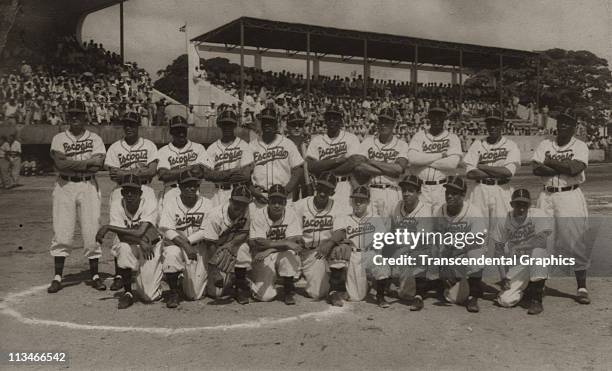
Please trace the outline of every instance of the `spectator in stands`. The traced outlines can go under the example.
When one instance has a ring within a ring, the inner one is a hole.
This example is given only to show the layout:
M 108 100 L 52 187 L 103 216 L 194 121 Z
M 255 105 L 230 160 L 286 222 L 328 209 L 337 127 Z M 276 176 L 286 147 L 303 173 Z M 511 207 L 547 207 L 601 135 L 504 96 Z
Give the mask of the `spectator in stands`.
M 195 126 L 196 117 L 195 116 L 194 107 L 193 105 L 189 105 L 188 107 L 187 118 L 186 120 L 188 125 L 191 126 Z
M 3 109 L 3 114 L 5 122 L 9 125 L 15 125 L 17 122 L 18 109 L 18 105 L 13 97 L 12 97 L 4 104 Z
M 10 150 L 10 145 L 8 144 L 6 136 L 0 136 L 0 179 L 2 183 L 2 189 L 8 189 L 12 188 L 12 183 L 10 173 L 10 163 L 7 157 Z
M 9 146 L 9 151 L 6 152 L 6 155 L 9 161 L 9 168 L 11 179 L 12 187 L 16 187 L 20 186 L 19 181 L 19 177 L 21 169 L 21 158 L 22 154 L 21 143 L 16 140 L 15 134 L 9 134 L 7 142 Z

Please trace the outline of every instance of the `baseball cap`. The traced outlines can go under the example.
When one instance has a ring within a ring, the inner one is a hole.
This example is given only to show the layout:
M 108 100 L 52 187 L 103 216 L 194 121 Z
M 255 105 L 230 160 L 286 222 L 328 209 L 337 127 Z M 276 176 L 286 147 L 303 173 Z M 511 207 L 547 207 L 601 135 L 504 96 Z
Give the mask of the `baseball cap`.
M 573 125 L 573 126 L 577 125 L 577 118 L 567 112 L 563 112 L 557 116 L 557 119 L 558 123 L 561 123 Z
M 217 119 L 217 124 L 226 123 L 238 124 L 238 115 L 233 109 L 229 108 L 224 110 L 219 114 L 219 115 Z
M 263 109 L 260 114 L 260 119 L 263 120 L 267 119 L 268 120 L 272 120 L 276 121 L 277 119 L 277 115 L 276 111 L 272 108 L 268 108 L 270 107 Z
M 511 199 L 511 203 L 516 202 L 520 202 L 531 203 L 531 199 L 529 191 L 526 189 L 523 188 L 515 190 L 512 194 Z
M 174 128 L 178 128 L 182 127 L 186 128 L 189 126 L 185 118 L 179 115 L 178 115 L 171 118 L 169 123 L 169 127 L 170 129 Z
M 327 107 L 325 112 L 324 115 L 327 116 L 336 116 L 343 117 L 343 113 L 339 106 L 332 104 Z
M 402 186 L 403 184 L 408 185 L 414 186 L 417 190 L 420 190 L 422 183 L 422 182 L 417 176 L 410 174 L 405 174 L 400 178 L 399 185 Z
M 437 106 L 429 109 L 428 116 L 437 115 L 447 116 L 448 112 L 444 108 Z
M 449 176 L 446 182 L 443 186 L 446 188 L 452 188 L 460 191 L 465 193 L 467 191 L 467 187 L 465 182 L 463 178 L 460 176 Z
M 496 111 L 491 112 L 491 114 L 490 115 L 486 117 L 484 121 L 487 123 L 503 123 L 504 121 L 500 112 L 495 110 Z
M 296 111 L 290 113 L 287 118 L 287 124 L 293 126 L 303 126 L 305 121 L 304 117 L 303 117 L 299 114 L 300 113 Z
M 83 102 L 79 100 L 73 100 L 68 103 L 66 111 L 68 113 L 86 113 L 86 108 Z
M 141 182 L 139 177 L 133 174 L 128 174 L 121 179 L 121 183 L 120 184 L 122 188 L 130 188 L 141 189 Z
M 186 170 L 182 172 L 179 175 L 178 183 L 181 184 L 186 183 L 190 181 L 199 181 L 200 179 L 189 171 L 190 170 Z
M 388 108 L 384 108 L 379 111 L 378 116 L 379 120 L 382 119 L 384 119 L 395 122 L 396 120 L 396 114 L 394 110 L 390 108 L 386 107 Z
M 239 202 L 248 203 L 252 202 L 251 201 L 252 196 L 250 191 L 247 186 L 243 185 L 239 185 L 235 187 L 234 187 L 231 193 L 230 199 Z
M 275 184 L 270 187 L 268 194 L 268 198 L 277 197 L 285 199 L 287 198 L 287 194 L 284 186 L 283 186 L 279 184 Z
M 323 185 L 328 187 L 333 190 L 335 190 L 337 183 L 337 179 L 335 175 L 333 173 L 329 172 L 324 172 L 320 174 L 320 175 L 317 179 L 317 185 Z
M 124 123 L 129 123 L 140 124 L 140 118 L 138 114 L 134 112 L 126 112 L 121 119 L 121 122 Z
M 353 198 L 367 199 L 368 201 L 370 198 L 370 190 L 365 186 L 358 186 L 358 187 L 354 189 L 350 197 Z

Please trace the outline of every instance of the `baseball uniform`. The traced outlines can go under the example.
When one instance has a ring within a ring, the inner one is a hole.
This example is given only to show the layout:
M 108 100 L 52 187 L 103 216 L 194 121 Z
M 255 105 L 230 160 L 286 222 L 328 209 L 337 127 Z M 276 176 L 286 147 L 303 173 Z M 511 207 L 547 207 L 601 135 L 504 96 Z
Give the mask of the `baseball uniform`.
M 398 183 L 399 179 L 383 175 L 374 177 L 370 180 L 369 185 L 371 192 L 371 206 L 374 213 L 381 216 L 386 217 L 390 216 L 395 206 L 400 202 L 402 198 Z M 408 143 L 393 136 L 389 143 L 384 144 L 380 142 L 378 137 L 374 136 L 368 136 L 359 146 L 358 154 L 362 155 L 369 160 L 379 161 L 389 163 L 396 163 L 399 158 L 405 158 L 407 161 L 408 151 Z
M 101 202 L 100 190 L 94 172 L 81 172 L 62 170 L 57 178 L 52 195 L 53 203 L 53 227 L 54 235 L 50 250 L 53 257 L 66 257 L 73 246 L 74 240 L 75 225 L 78 213 L 85 254 L 89 259 L 99 258 L 101 254 L 101 249 L 95 238 L 99 225 Z M 98 135 L 87 130 L 77 139 L 70 131 L 66 130 L 53 136 L 50 150 L 65 155 L 67 160 L 81 161 L 90 159 L 94 155 L 106 153 L 104 143 Z
M 189 300 L 197 300 L 201 298 L 206 288 L 208 275 L 207 267 L 209 254 L 206 244 L 196 244 L 197 257 L 195 261 L 190 260 L 185 252 L 179 247 L 174 245 L 172 241 L 177 235 L 181 235 L 191 240 L 190 236 L 201 228 L 211 209 L 211 202 L 207 199 L 200 196 L 194 206 L 190 208 L 184 205 L 179 194 L 173 198 L 166 198 L 160 218 L 159 227 L 166 239 L 162 254 L 163 258 L 163 272 L 169 273 L 183 272 L 184 276 L 182 287 L 185 295 Z
M 217 171 L 226 171 L 241 168 L 249 165 L 253 163 L 253 153 L 249 144 L 240 138 L 236 137 L 232 143 L 226 144 L 219 139 L 212 144 L 207 150 L 207 155 L 210 167 Z M 215 185 L 215 189 L 211 200 L 214 206 L 225 204 L 230 198 L 233 184 L 220 183 Z
M 171 143 L 161 148 L 157 153 L 159 161 L 157 168 L 158 170 L 163 169 L 174 170 L 198 164 L 209 166 L 208 156 L 203 145 L 188 140 L 186 144 L 181 148 L 177 148 Z M 159 210 L 163 210 L 163 201 L 165 197 L 174 197 L 180 194 L 177 181 L 164 182 L 164 187 L 160 196 L 158 206 Z
M 130 269 L 138 274 L 136 278 L 136 291 L 141 298 L 145 301 L 155 301 L 161 297 L 161 283 L 163 275 L 161 257 L 161 241 L 154 246 L 154 257 L 148 261 L 143 257 L 139 246 L 120 241 L 116 236 L 111 249 L 111 254 L 117 258 L 118 267 L 124 269 Z M 138 229 L 142 223 L 149 223 L 155 227 L 158 218 L 157 211 L 157 205 L 153 199 L 149 198 L 141 198 L 139 208 L 133 215 L 128 212 L 124 202 L 110 206 L 110 225 L 123 228 Z
M 313 136 L 306 152 L 306 157 L 319 161 L 339 158 L 343 157 L 346 158 L 359 153 L 360 142 L 356 135 L 343 130 L 341 130 L 336 138 L 331 139 L 327 134 L 317 135 Z M 350 197 L 352 189 L 350 176 L 347 174 L 343 175 L 337 175 L 338 181 L 333 198 L 337 203 L 339 207 L 350 212 L 351 208 L 350 203 Z
M 585 181 L 585 174 L 584 171 L 575 176 L 564 175 L 546 176 L 540 177 L 545 189 L 540 193 L 537 203 L 537 207 L 543 210 L 551 217 L 555 219 L 554 237 L 553 241 L 558 253 L 575 257 L 575 264 L 572 268 L 576 271 L 586 270 L 590 265 L 590 258 L 591 252 L 585 241 L 585 235 L 588 229 L 588 212 L 585 198 L 579 186 Z M 588 151 L 587 144 L 573 136 L 565 146 L 558 146 L 555 139 L 546 139 L 539 144 L 534 153 L 533 161 L 541 163 L 550 158 L 558 161 L 569 160 L 578 160 L 588 166 Z
M 135 144 L 131 146 L 126 143 L 124 139 L 118 140 L 111 145 L 108 150 L 104 165 L 107 167 L 113 167 L 122 170 L 133 170 L 138 168 L 147 166 L 151 163 L 158 160 L 158 151 L 156 146 L 152 141 L 140 137 Z M 143 181 L 141 188 L 143 192 L 141 197 L 146 198 L 151 198 L 157 201 L 153 188 L 146 184 L 149 181 Z M 121 192 L 120 187 L 116 186 L 113 190 L 110 197 L 110 205 L 116 203 L 120 203 L 121 197 Z
M 511 211 L 508 212 L 503 223 L 498 224 L 497 228 L 492 233 L 491 237 L 495 242 L 507 244 L 509 250 L 512 254 L 517 256 L 524 255 L 529 255 L 533 258 L 542 258 L 550 255 L 547 250 L 546 245 L 539 247 L 523 243 L 540 233 L 552 234 L 552 221 L 548 215 L 542 210 L 537 208 L 530 208 L 526 217 L 522 222 L 518 222 L 513 216 Z M 536 281 L 548 278 L 548 269 L 541 265 L 523 265 L 519 264 L 509 269 L 508 278 L 510 281 L 510 289 L 505 291 L 501 292 L 498 298 L 498 303 L 505 307 L 512 307 L 519 303 L 530 281 Z
M 291 169 L 303 165 L 303 159 L 294 143 L 284 136 L 277 134 L 275 139 L 270 144 L 266 144 L 260 137 L 248 143 L 253 154 L 254 164 L 254 169 L 252 175 L 252 181 L 253 185 L 263 188 L 266 192 L 274 184 L 278 184 L 286 186 L 291 178 Z M 257 207 L 262 208 L 266 205 L 256 203 Z M 288 207 L 292 204 L 292 200 L 287 200 Z
M 413 166 L 410 172 L 416 175 L 424 182 L 421 191 L 421 201 L 428 203 L 435 209 L 445 203 L 445 191 L 443 185 L 449 175 L 454 175 L 456 171 L 441 170 L 428 166 Z M 424 131 L 420 131 L 415 134 L 411 140 L 408 147 L 409 151 L 415 151 L 429 154 L 446 152 L 448 156 L 456 155 L 460 157 L 463 155 L 459 138 L 455 135 L 445 130 L 436 137 Z
M 275 287 L 277 276 L 299 278 L 300 260 L 297 254 L 293 251 L 280 251 L 272 253 L 265 257 L 263 261 L 254 263 L 250 275 L 252 284 L 251 288 L 254 294 L 255 298 L 261 301 L 269 301 L 274 299 L 277 295 L 277 291 Z M 276 221 L 272 221 L 269 217 L 267 207 L 259 208 L 252 204 L 249 209 L 251 222 L 249 234 L 249 239 L 254 239 L 261 238 L 271 240 L 284 240 L 289 238 L 302 236 L 302 231 L 301 224 L 293 208 L 287 207 L 286 206 L 283 217 Z

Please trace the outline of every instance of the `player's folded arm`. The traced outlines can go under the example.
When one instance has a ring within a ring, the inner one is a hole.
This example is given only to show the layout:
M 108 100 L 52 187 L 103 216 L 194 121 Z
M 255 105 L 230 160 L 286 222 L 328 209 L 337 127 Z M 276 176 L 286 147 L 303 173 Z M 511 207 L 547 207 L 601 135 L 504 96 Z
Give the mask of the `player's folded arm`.
M 549 165 L 548 160 L 544 163 L 550 167 L 556 170 L 561 174 L 568 175 L 573 177 L 578 175 L 586 169 L 587 165 L 583 162 L 579 160 L 571 160 L 559 161 L 551 160 Z
M 482 165 L 478 165 L 478 169 L 486 173 L 488 178 L 509 178 L 513 176 L 513 171 L 507 167 L 511 167 L 515 168 L 514 164 L 510 164 L 506 166 L 496 166 Z
M 343 175 L 352 173 L 355 167 L 359 164 L 367 161 L 363 155 L 354 154 L 356 155 L 352 155 L 341 164 L 333 169 L 332 170 L 334 174 L 339 175 Z
M 88 167 L 90 164 L 90 160 L 71 160 L 67 159 L 63 153 L 51 150 L 51 156 L 54 161 L 56 168 L 61 171 L 64 170 L 68 171 L 83 172 L 87 171 Z
M 547 165 L 537 161 L 533 161 L 533 174 L 539 176 L 554 176 L 559 175 L 559 172 L 555 169 Z
M 286 193 L 291 194 L 299 183 L 302 178 L 303 170 L 302 164 L 298 166 L 294 167 L 291 170 L 291 177 L 285 188 L 286 188 Z
M 306 158 L 306 162 L 310 171 L 316 175 L 318 175 L 325 171 L 335 171 L 336 168 L 342 165 L 347 162 L 347 159 L 343 157 L 335 158 L 333 159 L 317 160 L 309 156 Z
M 408 149 L 408 160 L 411 165 L 420 166 L 428 166 L 437 160 L 442 158 L 442 153 L 426 153 L 412 149 Z
M 370 176 L 378 176 L 383 175 L 383 173 L 380 169 L 373 165 L 369 162 L 364 162 L 359 164 L 354 168 L 354 172 L 358 174 Z
M 439 158 L 428 165 L 439 170 L 455 170 L 459 164 L 461 159 L 461 156 L 457 154 L 452 154 L 447 157 Z

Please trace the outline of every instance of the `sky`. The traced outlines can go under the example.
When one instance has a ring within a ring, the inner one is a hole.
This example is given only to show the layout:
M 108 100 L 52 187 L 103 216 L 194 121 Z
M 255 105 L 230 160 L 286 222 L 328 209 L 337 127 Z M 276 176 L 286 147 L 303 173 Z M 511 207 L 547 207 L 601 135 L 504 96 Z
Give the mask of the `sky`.
M 557 47 L 572 50 L 587 50 L 612 62 L 612 0 L 309 0 L 128 0 L 124 6 L 126 60 L 136 62 L 155 77 L 155 73 L 166 66 L 186 50 L 185 34 L 178 31 L 186 23 L 188 37 L 193 38 L 242 16 L 247 16 L 289 22 L 295 22 L 440 40 L 526 50 L 544 50 Z M 83 24 L 83 40 L 92 39 L 110 50 L 119 52 L 119 5 L 88 15 Z M 286 69 L 305 73 L 305 62 L 278 60 L 264 58 L 262 67 L 266 70 Z M 322 62 L 320 74 L 349 73 L 357 67 Z M 372 77 L 408 79 L 408 74 L 396 70 L 372 69 Z M 439 80 L 439 74 L 419 74 L 419 81 Z M 206 53 L 200 57 L 209 58 L 217 55 Z M 247 57 L 245 63 L 252 66 L 253 60 Z M 234 61 L 239 61 L 238 57 L 228 57 Z

